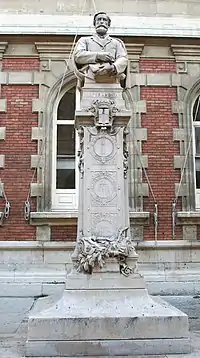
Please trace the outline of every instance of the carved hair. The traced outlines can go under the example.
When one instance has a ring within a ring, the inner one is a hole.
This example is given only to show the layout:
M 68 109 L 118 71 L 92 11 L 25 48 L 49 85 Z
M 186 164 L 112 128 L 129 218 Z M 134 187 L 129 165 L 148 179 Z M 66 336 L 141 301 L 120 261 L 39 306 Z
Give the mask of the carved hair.
M 93 24 L 95 27 L 96 17 L 100 14 L 105 14 L 107 16 L 108 22 L 108 24 L 109 28 L 111 24 L 111 20 L 110 17 L 106 14 L 108 13 L 101 11 L 103 12 L 99 12 L 94 15 Z

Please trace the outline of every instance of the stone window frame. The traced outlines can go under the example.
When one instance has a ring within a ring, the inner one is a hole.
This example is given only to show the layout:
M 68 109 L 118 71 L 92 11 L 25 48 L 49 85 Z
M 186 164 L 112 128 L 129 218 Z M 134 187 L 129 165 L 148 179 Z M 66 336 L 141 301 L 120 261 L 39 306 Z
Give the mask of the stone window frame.
M 196 99 L 200 94 L 200 79 L 195 78 L 190 78 L 189 82 L 187 82 L 186 91 L 184 102 L 182 126 L 183 133 L 182 138 L 182 144 L 179 145 L 185 146 L 185 154 L 188 149 L 188 157 L 185 168 L 185 174 L 183 177 L 184 181 L 181 186 L 183 189 L 185 185 L 187 194 L 186 203 L 182 200 L 182 210 L 177 212 L 177 224 L 183 225 L 183 232 L 185 228 L 191 227 L 191 229 L 195 229 L 195 234 L 192 235 L 193 239 L 197 239 L 197 226 L 199 223 L 200 215 L 200 211 L 196 209 L 196 192 L 195 177 L 194 146 L 193 111 L 193 107 Z M 185 159 L 185 156 L 183 156 L 183 163 Z
M 52 173 L 51 196 L 51 211 L 64 211 L 77 210 L 78 206 L 78 172 L 77 157 L 78 145 L 79 147 L 78 140 L 78 134 L 76 130 L 75 134 L 75 157 L 76 155 L 75 164 L 75 188 L 70 190 L 66 189 L 61 189 L 57 191 L 56 184 L 56 164 L 57 166 L 56 153 L 57 140 L 56 131 L 58 124 L 57 119 L 57 114 L 60 102 L 67 92 L 73 88 L 77 89 L 76 88 L 73 83 L 71 84 L 67 84 L 67 86 L 63 86 L 59 94 L 58 98 L 56 98 L 54 105 L 53 117 L 52 134 L 52 150 L 51 154 L 52 160 Z M 60 195 L 70 203 L 68 204 L 56 204 Z M 65 123 L 61 125 L 69 125 L 68 121 L 65 120 Z M 75 99 L 76 101 L 76 96 Z M 73 122 L 74 124 L 74 119 Z
M 197 111 L 200 111 L 200 89 L 199 92 L 194 98 L 192 102 L 192 111 L 191 115 L 192 123 L 192 138 L 193 156 L 194 175 L 194 179 L 195 197 L 195 209 L 196 211 L 200 211 L 200 187 L 199 189 L 197 188 L 196 175 L 196 160 L 197 156 L 196 149 L 196 139 L 195 132 L 196 128 L 199 128 L 200 130 L 200 121 L 195 121 L 194 118 L 193 109 L 196 102 L 199 99 Z M 198 155 L 199 161 L 200 159 L 200 155 Z
M 55 113 L 56 104 L 58 103 L 60 95 L 63 91 L 65 92 L 75 86 L 76 86 L 76 78 L 73 71 L 69 71 L 64 77 L 65 78 L 60 77 L 52 87 L 50 90 L 45 102 L 46 104 L 44 112 L 44 135 L 46 139 L 45 148 L 44 159 L 43 184 L 44 184 L 43 189 L 43 199 L 41 207 L 41 211 L 50 212 L 52 211 L 52 174 L 53 166 L 52 161 L 53 157 L 52 157 L 54 153 L 52 152 L 53 144 L 53 129 Z

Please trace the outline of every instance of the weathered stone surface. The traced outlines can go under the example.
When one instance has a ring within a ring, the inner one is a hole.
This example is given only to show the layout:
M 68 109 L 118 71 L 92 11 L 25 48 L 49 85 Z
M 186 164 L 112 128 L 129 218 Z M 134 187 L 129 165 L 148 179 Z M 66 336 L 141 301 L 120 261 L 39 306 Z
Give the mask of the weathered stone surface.
M 31 356 L 35 355 L 44 356 L 53 356 L 57 354 L 65 357 L 67 349 L 67 356 L 76 356 L 80 353 L 80 349 L 87 349 L 85 354 L 98 355 L 91 348 L 91 341 L 97 341 L 95 345 L 101 342 L 106 349 L 100 351 L 102 356 L 107 356 L 115 354 L 117 348 L 119 354 L 133 354 L 135 346 L 137 354 L 173 353 L 190 352 L 190 345 L 188 337 L 187 316 L 160 299 L 152 299 L 144 289 L 134 289 L 88 290 L 65 290 L 63 297 L 52 305 L 52 300 L 48 298 L 40 300 L 33 310 L 29 318 L 29 325 L 27 347 L 26 355 Z M 124 351 L 123 344 L 124 340 L 131 345 Z M 153 340 L 154 344 L 145 344 Z M 161 345 L 161 342 L 167 342 L 167 345 Z M 110 342 L 115 340 L 115 344 Z M 138 338 L 141 344 L 139 345 Z
M 178 339 L 151 339 L 147 340 L 143 339 L 135 340 L 117 340 L 94 341 L 96 340 L 88 341 L 60 341 L 62 342 L 54 341 L 50 342 L 48 341 L 32 342 L 28 343 L 26 350 L 26 356 L 32 356 L 34 354 L 41 356 L 45 356 L 47 353 L 49 357 L 57 356 L 74 357 L 80 356 L 85 357 L 103 356 L 106 357 L 110 356 L 114 357 L 119 356 L 130 356 L 139 358 L 142 354 L 141 358 L 147 355 L 158 354 L 163 354 L 166 352 L 170 353 L 174 352 L 178 354 L 190 352 L 190 341 L 186 338 Z

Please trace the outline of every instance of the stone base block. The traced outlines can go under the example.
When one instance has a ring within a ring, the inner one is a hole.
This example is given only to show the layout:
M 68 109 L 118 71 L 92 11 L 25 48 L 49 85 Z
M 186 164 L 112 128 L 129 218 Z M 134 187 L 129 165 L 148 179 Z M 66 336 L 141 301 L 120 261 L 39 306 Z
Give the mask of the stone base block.
M 67 288 L 61 298 L 54 301 L 50 297 L 39 299 L 29 318 L 26 351 L 27 356 L 43 357 L 102 356 L 110 356 L 164 354 L 188 353 L 190 349 L 187 315 L 172 306 L 159 298 L 154 299 L 149 296 L 141 276 L 137 274 L 125 277 L 114 272 L 106 272 L 101 274 L 85 275 L 81 278 L 81 274 L 74 274 L 68 275 L 66 283 Z
M 177 354 L 185 353 L 190 351 L 190 343 L 189 339 L 159 339 L 143 340 L 145 339 L 137 340 L 117 340 L 79 341 L 32 341 L 27 344 L 26 356 L 43 357 L 47 356 L 50 357 L 79 357 L 77 356 L 86 357 L 106 357 L 110 356 L 114 357 L 121 356 L 137 357 L 140 355 L 159 355 L 168 353 Z

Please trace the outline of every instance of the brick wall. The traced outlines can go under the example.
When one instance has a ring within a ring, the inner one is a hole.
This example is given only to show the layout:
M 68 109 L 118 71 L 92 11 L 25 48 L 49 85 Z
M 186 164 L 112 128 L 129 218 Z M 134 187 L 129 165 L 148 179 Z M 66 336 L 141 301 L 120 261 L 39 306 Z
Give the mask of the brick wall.
M 32 114 L 32 98 L 38 98 L 38 86 L 32 86 L 28 85 L 24 86 L 14 85 L 9 86 L 2 86 L 2 97 L 7 99 L 7 112 L 0 114 L 1 121 L 1 125 L 6 127 L 6 137 L 5 141 L 0 142 L 0 152 L 5 155 L 5 167 L 1 171 L 1 176 L 5 189 L 6 193 L 11 205 L 11 214 L 8 220 L 4 221 L 4 226 L 0 228 L 0 240 L 31 240 L 35 238 L 35 229 L 27 224 L 23 219 L 24 201 L 26 200 L 33 172 L 30 161 L 31 154 L 37 154 L 37 147 L 36 143 L 31 141 L 31 128 L 37 125 L 37 114 Z M 34 200 L 32 203 L 34 209 Z
M 31 140 L 31 128 L 38 125 L 37 114 L 32 113 L 32 98 L 38 98 L 38 86 L 22 85 L 4 85 L 1 89 L 1 98 L 7 99 L 7 109 L 6 113 L 0 113 L 0 120 L 1 126 L 6 126 L 6 139 L 0 142 L 0 153 L 5 155 L 5 167 L 0 170 L 0 176 L 4 185 L 5 191 L 11 206 L 11 210 L 9 219 L 5 220 L 3 225 L 0 229 L 0 240 L 35 240 L 35 228 L 29 225 L 24 219 L 24 203 L 27 197 L 33 174 L 31 167 L 31 154 L 37 154 L 37 143 Z M 35 71 L 39 70 L 39 59 L 27 58 L 5 58 L 2 62 L 2 71 Z M 35 199 L 31 199 L 32 210 L 35 210 Z M 0 199 L 1 208 L 3 210 L 4 200 Z
M 151 59 L 141 59 L 140 62 L 140 72 L 151 73 L 163 73 L 176 72 L 176 62 L 175 64 L 174 60 L 169 60 Z
M 148 129 L 148 140 L 143 143 L 143 154 L 148 154 L 148 168 L 147 172 L 158 206 L 159 213 L 158 224 L 158 240 L 168 239 L 172 239 L 172 204 L 175 195 L 174 191 L 175 185 L 180 179 L 180 171 L 174 169 L 174 155 L 179 155 L 179 148 L 177 143 L 173 141 L 173 129 L 178 127 L 178 116 L 172 113 L 172 101 L 177 100 L 176 88 L 162 87 L 152 87 L 141 87 L 141 99 L 146 100 L 147 106 L 147 113 L 142 115 L 142 126 Z M 154 60 L 142 59 L 140 65 L 141 72 L 163 73 L 175 72 L 175 65 L 174 61 L 160 60 Z M 151 240 L 154 238 L 154 227 L 152 219 L 150 226 L 145 228 L 144 235 L 144 239 Z M 150 197 L 144 201 L 144 210 L 154 212 L 154 201 L 150 192 Z M 181 229 L 176 226 L 176 239 L 181 238 Z
M 51 240 L 54 241 L 74 241 L 76 240 L 77 232 L 77 226 L 70 226 L 62 227 L 64 226 L 58 227 L 60 226 L 53 226 L 51 232 Z
M 24 219 L 24 201 L 26 200 L 33 172 L 30 166 L 31 154 L 37 154 L 37 142 L 31 141 L 31 128 L 37 126 L 37 114 L 32 113 L 32 98 L 38 98 L 38 86 L 22 85 L 3 85 L 1 92 L 1 98 L 7 98 L 7 113 L 0 113 L 1 125 L 6 127 L 6 137 L 5 141 L 0 141 L 0 153 L 5 155 L 5 168 L 0 170 L 0 175 L 2 180 L 5 184 L 6 193 L 11 204 L 11 214 L 9 219 L 4 222 L 4 226 L 0 227 L 0 240 L 35 240 L 35 228 L 29 225 Z M 143 154 L 148 154 L 148 168 L 147 172 L 158 204 L 159 212 L 159 222 L 158 239 L 171 239 L 172 233 L 171 216 L 172 202 L 174 198 L 174 186 L 175 182 L 179 182 L 180 176 L 180 170 L 174 170 L 174 155 L 179 155 L 178 143 L 173 141 L 173 128 L 178 127 L 178 120 L 177 115 L 172 114 L 172 101 L 176 99 L 176 89 L 167 87 L 141 87 L 141 99 L 146 101 L 147 105 L 147 113 L 142 115 L 142 127 L 147 128 L 148 132 L 148 140 L 143 143 Z M 4 71 L 35 71 L 39 70 L 39 60 L 30 58 L 24 59 L 16 58 L 8 58 L 3 60 L 2 67 Z M 175 62 L 170 60 L 162 60 L 142 59 L 140 63 L 140 71 L 144 73 L 150 72 L 155 73 L 163 73 L 175 72 Z M 76 227 L 71 226 L 61 227 L 52 227 L 51 240 L 59 241 L 76 239 Z M 154 227 L 152 219 L 150 226 L 146 227 L 144 233 L 145 240 L 149 240 L 154 238 Z M 153 213 L 154 209 L 153 205 L 154 203 L 150 193 L 150 196 L 144 200 L 144 210 Z M 180 238 L 180 230 L 176 227 L 176 238 Z M 35 200 L 31 199 L 33 211 L 35 208 Z M 4 200 L 0 199 L 1 208 Z
M 5 71 L 35 71 L 39 70 L 40 64 L 40 63 L 39 59 L 35 58 L 5 58 L 3 61 L 2 66 L 2 70 Z

